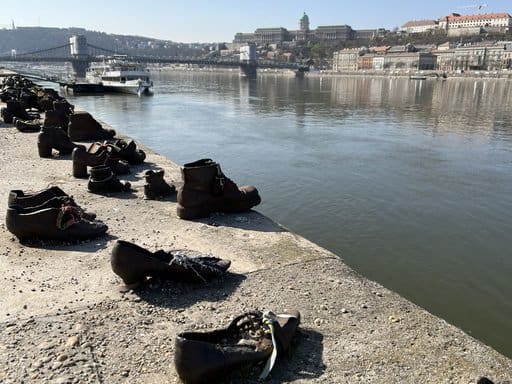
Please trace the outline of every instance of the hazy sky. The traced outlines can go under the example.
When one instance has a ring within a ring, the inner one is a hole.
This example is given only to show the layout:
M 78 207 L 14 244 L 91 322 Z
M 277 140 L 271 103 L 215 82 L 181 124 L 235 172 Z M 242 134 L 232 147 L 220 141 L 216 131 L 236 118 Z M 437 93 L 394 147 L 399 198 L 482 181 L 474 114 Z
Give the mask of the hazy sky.
M 232 41 L 235 32 L 252 32 L 259 27 L 284 27 L 291 30 L 298 29 L 298 21 L 304 11 L 308 14 L 312 30 L 320 25 L 334 25 L 347 24 L 355 28 L 371 28 L 384 27 L 390 29 L 403 24 L 409 20 L 430 18 L 435 19 L 452 12 L 465 14 L 499 12 L 512 12 L 512 0 L 486 1 L 487 6 L 478 12 L 474 6 L 485 2 L 465 0 L 432 0 L 423 2 L 396 0 L 360 0 L 356 1 L 322 0 L 254 0 L 250 1 L 208 0 L 83 0 L 3 0 L 0 9 L 0 28 L 10 26 L 13 19 L 17 26 L 29 26 L 78 27 L 110 33 L 131 34 L 183 42 L 199 42 Z

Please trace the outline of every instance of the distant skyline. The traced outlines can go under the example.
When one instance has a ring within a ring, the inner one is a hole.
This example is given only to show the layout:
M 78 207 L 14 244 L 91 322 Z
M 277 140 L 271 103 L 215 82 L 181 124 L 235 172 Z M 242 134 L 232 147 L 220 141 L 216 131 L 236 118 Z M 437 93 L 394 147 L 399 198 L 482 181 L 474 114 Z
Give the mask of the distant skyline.
M 138 0 L 109 1 L 89 0 L 85 1 L 65 0 L 24 0 L 2 2 L 0 18 L 0 28 L 9 28 L 13 19 L 16 26 L 68 27 L 77 27 L 109 33 L 128 35 L 136 35 L 179 42 L 231 42 L 236 32 L 251 32 L 260 27 L 282 27 L 292 30 L 298 29 L 298 21 L 305 11 L 309 17 L 311 30 L 320 25 L 334 25 L 347 24 L 356 29 L 376 28 L 383 27 L 389 29 L 399 27 L 409 20 L 428 19 L 435 19 L 453 12 L 464 14 L 506 12 L 511 13 L 512 5 L 510 0 L 491 1 L 433 0 L 423 3 L 396 0 L 378 1 L 361 0 L 349 3 L 318 0 L 314 2 L 302 0 L 262 0 L 250 2 L 221 0 L 192 0 L 188 1 L 160 0 L 142 2 Z M 487 3 L 487 7 L 478 10 L 476 6 Z

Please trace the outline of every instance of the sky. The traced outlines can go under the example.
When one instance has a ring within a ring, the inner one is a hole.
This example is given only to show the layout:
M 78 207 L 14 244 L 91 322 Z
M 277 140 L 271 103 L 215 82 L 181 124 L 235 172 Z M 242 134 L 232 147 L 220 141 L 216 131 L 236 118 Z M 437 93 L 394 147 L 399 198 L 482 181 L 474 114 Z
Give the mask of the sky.
M 402 0 L 366 0 L 350 1 L 328 0 L 254 0 L 250 1 L 210 0 L 70 0 L 3 0 L 0 10 L 0 28 L 10 28 L 13 19 L 16 26 L 69 27 L 80 27 L 92 30 L 118 34 L 136 35 L 180 42 L 231 42 L 236 32 L 251 32 L 260 27 L 282 27 L 292 30 L 298 29 L 298 21 L 305 11 L 309 17 L 311 30 L 321 25 L 340 25 L 347 24 L 356 29 L 383 27 L 389 29 L 399 26 L 410 20 L 427 19 L 436 19 L 452 12 L 464 14 L 503 12 L 512 13 L 512 0 L 491 1 L 447 0 L 432 0 L 423 2 Z M 474 7 L 483 4 L 488 5 L 479 11 Z

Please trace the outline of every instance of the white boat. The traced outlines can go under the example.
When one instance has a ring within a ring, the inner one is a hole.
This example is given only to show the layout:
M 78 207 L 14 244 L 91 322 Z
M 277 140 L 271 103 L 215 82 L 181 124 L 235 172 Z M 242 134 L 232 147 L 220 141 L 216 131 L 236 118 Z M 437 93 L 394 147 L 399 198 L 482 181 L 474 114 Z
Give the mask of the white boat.
M 131 93 L 139 95 L 151 93 L 153 83 L 150 79 L 149 75 L 149 71 L 143 64 L 137 63 L 129 62 L 126 55 L 116 55 L 104 59 L 102 63 L 91 65 L 86 72 L 86 81 L 89 83 L 102 85 L 106 91 L 117 92 Z
M 414 74 L 415 75 L 410 75 L 409 79 L 410 78 L 412 80 L 425 80 L 428 78 L 424 75 Z

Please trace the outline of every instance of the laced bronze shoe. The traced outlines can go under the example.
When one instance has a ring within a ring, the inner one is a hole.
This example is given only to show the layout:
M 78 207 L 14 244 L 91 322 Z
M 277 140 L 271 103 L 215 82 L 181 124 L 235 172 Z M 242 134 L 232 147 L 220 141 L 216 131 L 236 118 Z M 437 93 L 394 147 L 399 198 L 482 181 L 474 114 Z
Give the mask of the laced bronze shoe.
M 134 141 L 132 140 L 127 141 L 122 139 L 118 139 L 112 144 L 104 144 L 112 147 L 112 152 L 118 157 L 122 159 L 127 161 L 131 165 L 135 165 L 142 164 L 146 157 L 145 151 L 138 149 Z
M 264 366 L 259 379 L 265 379 L 272 369 L 277 359 L 288 350 L 300 323 L 300 314 L 297 310 L 277 315 L 271 312 L 262 313 L 257 311 L 242 314 L 235 318 L 227 328 L 206 332 L 185 332 L 178 334 L 175 340 L 175 350 L 174 361 L 176 370 L 180 378 L 187 384 L 213 383 L 230 375 L 235 370 L 243 366 L 262 363 Z
M 56 200 L 50 200 L 41 206 L 24 209 L 18 206 L 10 207 L 7 209 L 6 220 L 7 229 L 17 237 L 21 241 L 33 239 L 44 239 L 70 241 L 87 239 L 96 237 L 105 233 L 108 228 L 105 224 L 97 221 L 90 221 L 84 218 L 81 210 L 69 204 L 68 205 L 54 206 L 59 202 Z
M 118 240 L 114 246 L 111 257 L 111 263 L 112 269 L 123 281 L 128 287 L 133 288 L 144 282 L 147 277 L 155 277 L 177 281 L 196 283 L 205 282 L 224 275 L 231 263 L 230 261 L 221 259 L 208 255 L 191 257 L 192 252 L 175 250 L 166 252 L 162 250 L 151 252 L 135 244 L 126 241 Z
M 13 117 L 13 123 L 16 128 L 21 132 L 38 132 L 40 131 L 42 127 L 39 121 L 40 120 L 23 120 L 19 118 L 15 117 L 14 119 Z
M 254 186 L 245 186 L 239 187 L 222 172 L 219 164 L 210 159 L 204 159 L 191 163 L 185 164 L 181 169 L 183 184 L 178 190 L 177 199 L 178 203 L 177 208 L 177 215 L 183 219 L 194 219 L 203 217 L 207 217 L 214 212 L 241 212 L 246 211 L 257 205 L 261 202 L 261 198 L 257 190 Z
M 68 195 L 60 188 L 56 186 L 53 186 L 42 190 L 33 192 L 25 192 L 21 190 L 11 190 L 8 197 L 8 207 L 13 207 L 17 206 L 26 209 L 32 209 L 45 203 L 53 199 L 61 200 L 59 205 L 71 205 L 82 210 L 82 217 L 92 222 L 96 217 L 96 213 L 85 211 L 74 201 L 73 197 Z

